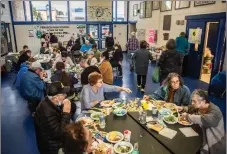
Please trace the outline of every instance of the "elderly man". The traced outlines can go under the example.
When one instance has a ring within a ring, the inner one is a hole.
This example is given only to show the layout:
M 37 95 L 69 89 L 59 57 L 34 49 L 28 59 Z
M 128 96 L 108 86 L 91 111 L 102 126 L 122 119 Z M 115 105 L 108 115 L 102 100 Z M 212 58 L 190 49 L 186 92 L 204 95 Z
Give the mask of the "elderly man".
M 38 61 L 36 61 L 31 64 L 30 69 L 25 73 L 21 79 L 20 86 L 19 90 L 21 95 L 24 99 L 28 101 L 29 109 L 30 107 L 31 112 L 35 112 L 35 110 L 40 101 L 44 98 L 45 83 L 44 83 L 43 79 L 46 75 L 46 74 L 43 70 L 42 66 L 41 65 Z
M 70 90 L 70 87 L 65 87 L 60 83 L 62 82 L 54 82 L 49 85 L 47 89 L 47 96 L 43 100 L 37 107 L 34 120 L 35 120 L 35 126 L 36 136 L 38 147 L 40 154 L 58 154 L 58 151 L 62 142 L 61 140 L 63 135 L 63 131 L 65 126 L 70 123 L 71 113 L 71 103 L 66 97 Z
M 131 33 L 131 39 L 130 37 L 126 45 L 127 47 L 128 52 L 128 56 L 130 64 L 130 70 L 133 71 L 134 69 L 134 60 L 133 62 L 132 57 L 136 50 L 138 50 L 140 45 L 138 39 L 136 37 L 136 33 L 134 32 Z
M 80 49 L 81 52 L 83 53 L 90 50 L 92 48 L 92 44 L 89 44 L 91 43 L 87 40 L 86 40 L 84 45 L 82 45 L 82 47 Z

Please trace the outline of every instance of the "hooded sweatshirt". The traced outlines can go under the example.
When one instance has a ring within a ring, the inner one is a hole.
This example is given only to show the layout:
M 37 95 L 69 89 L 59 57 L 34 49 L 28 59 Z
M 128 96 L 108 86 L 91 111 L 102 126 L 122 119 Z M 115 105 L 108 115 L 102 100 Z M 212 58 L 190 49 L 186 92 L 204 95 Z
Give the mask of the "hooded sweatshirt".
M 20 65 L 20 69 L 17 75 L 15 84 L 17 89 L 21 88 L 20 87 L 20 85 L 21 79 L 25 72 L 26 73 L 27 72 L 29 67 L 28 66 L 27 64 L 23 63 Z

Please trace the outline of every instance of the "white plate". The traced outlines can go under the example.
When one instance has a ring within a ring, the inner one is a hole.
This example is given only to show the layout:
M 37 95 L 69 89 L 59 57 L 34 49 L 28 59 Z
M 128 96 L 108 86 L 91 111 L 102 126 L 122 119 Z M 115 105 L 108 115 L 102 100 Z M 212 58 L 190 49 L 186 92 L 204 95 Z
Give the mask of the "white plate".
M 95 120 L 99 120 L 99 118 L 94 118 L 93 116 L 97 114 L 99 115 L 103 114 L 100 112 L 94 112 L 90 115 L 91 119 Z
M 193 125 L 193 123 L 189 124 L 185 124 L 178 120 L 178 123 L 185 126 L 189 126 Z M 179 116 L 178 117 L 179 119 Z
M 114 110 L 113 113 L 114 114 L 118 116 L 123 116 L 127 114 L 127 110 L 122 108 L 118 108 Z M 122 112 L 123 110 L 124 112 L 124 114 L 122 114 L 120 113 L 120 114 L 116 112 Z
M 118 142 L 118 143 L 114 145 L 114 149 L 115 153 L 120 154 L 129 154 L 133 151 L 133 147 L 131 143 L 123 141 L 124 142 Z M 130 147 L 130 151 L 126 153 L 118 152 L 117 149 L 119 146 L 126 146 Z
M 117 108 L 121 108 L 125 105 L 122 103 L 115 103 L 111 106 L 115 109 Z M 122 106 L 120 107 L 117 106 L 120 104 L 122 104 Z
M 85 125 L 88 125 L 94 121 L 89 117 L 80 117 L 80 118 L 75 121 L 79 121 L 84 120 L 86 122 Z
M 178 118 L 177 118 L 173 115 L 168 115 L 163 117 L 163 121 L 164 121 L 168 124 L 176 124 L 178 122 Z M 169 117 L 170 116 L 174 117 L 175 121 L 176 122 L 170 122 L 165 120 L 166 117 Z
M 112 100 L 104 100 L 106 101 L 102 101 L 100 104 L 101 106 L 106 107 L 110 107 L 114 104 L 105 104 L 105 102 L 110 102 Z
M 121 138 L 120 140 L 116 141 L 111 141 L 109 138 L 109 136 L 111 132 L 108 133 L 106 136 L 107 141 L 111 143 L 116 143 L 121 142 L 124 138 L 124 136 L 121 132 L 113 131 L 112 132 L 117 132 L 118 136 L 122 137 Z

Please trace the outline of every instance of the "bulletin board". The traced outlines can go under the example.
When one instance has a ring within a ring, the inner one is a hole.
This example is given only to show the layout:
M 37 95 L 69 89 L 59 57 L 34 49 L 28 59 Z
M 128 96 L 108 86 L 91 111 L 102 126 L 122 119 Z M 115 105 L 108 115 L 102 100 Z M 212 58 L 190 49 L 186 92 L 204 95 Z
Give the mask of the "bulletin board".
M 87 20 L 90 21 L 112 21 L 112 8 L 110 7 L 106 7 L 92 6 L 88 6 L 87 15 Z

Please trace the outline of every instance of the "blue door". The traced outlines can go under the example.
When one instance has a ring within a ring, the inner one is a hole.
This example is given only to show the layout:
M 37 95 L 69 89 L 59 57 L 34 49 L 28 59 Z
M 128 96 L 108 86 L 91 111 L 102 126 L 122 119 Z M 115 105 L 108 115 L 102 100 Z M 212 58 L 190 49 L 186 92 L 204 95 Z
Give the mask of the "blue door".
M 188 20 L 187 23 L 187 25 L 186 32 L 189 37 L 189 33 L 190 29 L 195 29 L 200 28 L 202 31 L 201 37 L 201 41 L 199 45 L 198 43 L 198 47 L 199 48 L 195 49 L 196 45 L 194 43 L 190 43 L 190 47 L 188 59 L 188 64 L 187 73 L 189 77 L 195 78 L 199 79 L 200 78 L 200 74 L 202 61 L 204 45 L 204 40 L 206 28 L 206 23 L 205 21 L 197 20 L 192 21 Z

